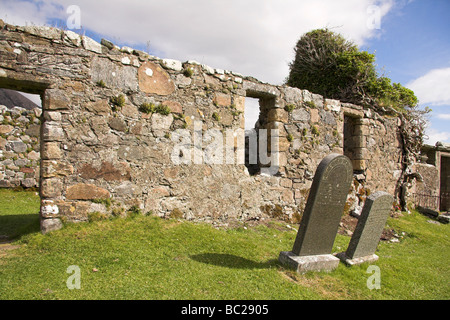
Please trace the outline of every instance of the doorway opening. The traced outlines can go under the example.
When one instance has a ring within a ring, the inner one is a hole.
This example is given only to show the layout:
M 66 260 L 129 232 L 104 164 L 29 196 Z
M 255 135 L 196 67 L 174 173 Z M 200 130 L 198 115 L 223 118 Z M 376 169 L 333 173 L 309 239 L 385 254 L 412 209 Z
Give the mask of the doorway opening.
M 440 211 L 449 211 L 450 209 L 450 157 L 445 156 L 441 156 L 440 180 Z
M 40 172 L 40 141 L 42 102 L 39 94 L 32 94 L 7 88 L 0 88 L 0 242 L 8 242 L 30 232 L 36 232 L 40 230 L 40 198 L 39 194 Z

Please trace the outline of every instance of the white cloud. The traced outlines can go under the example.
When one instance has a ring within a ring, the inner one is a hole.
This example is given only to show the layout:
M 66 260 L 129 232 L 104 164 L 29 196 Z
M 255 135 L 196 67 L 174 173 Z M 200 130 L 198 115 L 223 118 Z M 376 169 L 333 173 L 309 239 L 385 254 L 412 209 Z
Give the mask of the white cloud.
M 427 104 L 438 106 L 441 105 L 450 105 L 450 68 L 443 68 L 441 69 L 433 69 L 423 76 L 407 84 L 406 86 L 414 91 L 419 100 L 422 105 Z
M 380 17 L 384 17 L 391 9 L 394 4 L 394 0 L 347 0 L 343 1 L 327 0 L 306 1 L 302 0 L 285 0 L 281 1 L 269 0 L 169 0 L 161 1 L 151 0 L 145 1 L 133 0 L 124 1 L 60 0 L 56 6 L 53 0 L 39 0 L 39 9 L 30 9 L 30 2 L 5 0 L 8 17 L 17 16 L 16 21 L 26 21 L 36 15 L 35 24 L 41 24 L 47 16 L 64 20 L 68 17 L 64 9 L 71 5 L 78 5 L 81 10 L 81 23 L 84 29 L 92 30 L 117 43 L 126 43 L 130 45 L 143 45 L 150 40 L 150 49 L 162 57 L 183 60 L 193 59 L 217 68 L 231 70 L 276 84 L 282 83 L 288 73 L 288 64 L 293 58 L 293 49 L 297 41 L 302 34 L 316 28 L 328 27 L 361 45 L 368 39 L 377 35 L 380 31 L 369 27 L 367 22 L 373 18 L 373 12 L 367 12 L 371 5 L 378 5 Z M 24 5 L 21 10 L 17 3 Z
M 443 131 L 439 131 L 435 129 L 430 128 L 427 132 L 428 139 L 424 139 L 425 144 L 434 145 L 439 141 L 441 142 L 445 142 L 449 143 L 450 141 L 450 132 Z
M 1 0 L 0 9 L 0 19 L 1 19 L 11 24 L 24 26 L 29 25 L 45 25 L 48 17 L 57 16 L 59 11 L 58 6 L 50 3 L 42 2 L 38 4 L 28 1 L 6 0 Z
M 437 117 L 438 119 L 449 120 L 450 120 L 450 114 L 438 114 Z

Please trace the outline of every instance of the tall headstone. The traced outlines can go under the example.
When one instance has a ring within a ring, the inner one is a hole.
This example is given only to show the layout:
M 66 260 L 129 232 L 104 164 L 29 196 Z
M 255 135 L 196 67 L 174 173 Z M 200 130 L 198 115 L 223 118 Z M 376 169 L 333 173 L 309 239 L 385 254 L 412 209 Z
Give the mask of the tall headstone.
M 292 251 L 280 253 L 279 260 L 282 264 L 297 270 L 297 272 L 302 273 L 309 271 L 330 271 L 336 268 L 339 263 L 339 259 L 330 254 L 332 249 L 342 215 L 353 178 L 353 167 L 351 161 L 345 156 L 337 154 L 331 154 L 322 160 L 316 171 L 303 216 Z
M 355 230 L 353 234 L 347 250 L 337 255 L 340 259 L 348 265 L 355 265 L 367 262 L 373 262 L 379 259 L 375 252 L 379 242 L 390 211 L 394 201 L 392 196 L 385 192 L 379 191 L 374 193 L 367 198 Z

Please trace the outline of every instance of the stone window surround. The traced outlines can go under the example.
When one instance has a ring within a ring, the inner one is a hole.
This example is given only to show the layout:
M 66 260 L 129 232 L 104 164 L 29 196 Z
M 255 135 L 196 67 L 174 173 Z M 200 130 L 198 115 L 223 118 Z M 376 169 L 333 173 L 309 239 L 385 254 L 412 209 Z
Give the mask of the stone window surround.
M 247 82 L 246 97 L 258 99 L 260 105 L 258 121 L 255 129 L 267 129 L 267 154 L 273 152 L 271 144 L 271 129 L 275 129 L 282 125 L 286 124 L 288 121 L 287 113 L 284 109 L 284 104 L 280 96 L 278 89 L 270 85 L 261 85 Z M 286 140 L 286 135 L 285 130 L 278 130 L 278 144 L 275 148 L 277 152 L 274 156 L 275 164 L 264 165 L 269 166 L 281 167 L 287 164 L 285 162 L 286 156 L 284 153 L 288 150 L 282 146 L 287 144 L 280 143 L 280 140 Z
M 366 170 L 368 157 L 367 156 L 368 152 L 366 146 L 367 148 L 367 137 L 369 133 L 368 120 L 364 118 L 364 113 L 360 112 L 354 112 L 357 110 L 353 110 L 345 108 L 344 111 L 344 117 L 352 118 L 354 127 L 353 130 L 353 138 L 355 153 L 353 159 L 351 159 L 353 166 L 354 171 L 362 171 Z

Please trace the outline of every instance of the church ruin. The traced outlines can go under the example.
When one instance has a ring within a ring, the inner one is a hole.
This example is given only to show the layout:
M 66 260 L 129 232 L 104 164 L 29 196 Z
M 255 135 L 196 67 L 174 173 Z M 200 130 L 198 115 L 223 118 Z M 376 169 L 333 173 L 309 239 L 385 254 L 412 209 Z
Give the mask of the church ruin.
M 70 31 L 47 27 L 9 25 L 0 20 L 0 88 L 12 89 L 41 95 L 43 103 L 40 128 L 40 166 L 41 230 L 46 232 L 60 228 L 63 222 L 87 221 L 90 213 L 97 212 L 107 215 L 119 215 L 131 207 L 160 216 L 223 223 L 231 219 L 257 219 L 268 216 L 298 222 L 304 208 L 316 167 L 330 153 L 346 154 L 352 162 L 355 175 L 346 206 L 348 212 L 362 206 L 366 196 L 377 190 L 387 191 L 399 201 L 404 170 L 402 141 L 399 134 L 400 118 L 379 113 L 372 109 L 325 98 L 305 90 L 268 84 L 230 71 L 212 68 L 194 61 L 183 62 L 154 57 L 144 52 L 126 47 L 119 48 L 107 40 L 98 42 Z M 259 98 L 259 117 L 255 129 L 266 130 L 269 143 L 265 152 L 273 155 L 271 162 L 259 166 L 259 171 L 249 170 L 244 162 L 195 163 L 195 156 L 205 157 L 207 149 L 217 151 L 216 145 L 223 145 L 223 159 L 228 159 L 226 153 L 230 145 L 237 155 L 246 142 L 238 137 L 245 127 L 245 97 Z M 14 155 L 5 151 L 0 162 L 0 173 L 6 170 L 5 160 Z M 448 157 L 441 157 L 442 174 L 449 174 Z M 3 132 L 0 141 L 9 142 L 15 138 Z M 184 160 L 174 163 L 174 150 Z M 184 141 L 181 132 L 189 132 L 191 138 Z M 272 132 L 276 132 L 276 146 L 271 144 Z M 266 175 L 262 169 L 267 167 L 275 168 Z M 200 138 L 201 144 L 195 145 L 195 137 Z M 10 124 L 2 123 L 0 131 Z

